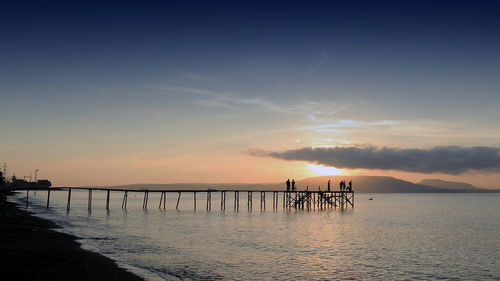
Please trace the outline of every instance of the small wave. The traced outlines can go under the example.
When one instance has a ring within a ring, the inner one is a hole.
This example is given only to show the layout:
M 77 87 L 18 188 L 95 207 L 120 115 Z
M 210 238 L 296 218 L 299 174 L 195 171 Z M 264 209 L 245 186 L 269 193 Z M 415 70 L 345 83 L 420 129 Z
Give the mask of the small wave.
M 93 240 L 107 240 L 111 241 L 119 239 L 115 237 L 91 237 L 86 239 Z

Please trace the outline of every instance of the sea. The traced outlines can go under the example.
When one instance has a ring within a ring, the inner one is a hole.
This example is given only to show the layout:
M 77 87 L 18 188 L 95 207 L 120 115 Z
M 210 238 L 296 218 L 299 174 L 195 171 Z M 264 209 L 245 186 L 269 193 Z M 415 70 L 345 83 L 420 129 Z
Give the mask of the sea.
M 246 193 L 241 192 L 239 210 L 234 210 L 234 195 L 228 191 L 225 210 L 220 209 L 220 193 L 212 193 L 212 208 L 207 212 L 205 194 L 197 193 L 197 209 L 194 210 L 193 193 L 182 193 L 177 210 L 177 193 L 168 193 L 166 209 L 159 209 L 160 193 L 149 193 L 148 209 L 143 210 L 143 193 L 130 193 L 126 210 L 122 209 L 123 192 L 111 192 L 110 210 L 106 211 L 106 191 L 93 191 L 92 209 L 88 209 L 88 192 L 72 190 L 70 211 L 66 209 L 68 191 L 51 191 L 50 208 L 46 209 L 47 191 L 29 191 L 27 208 L 37 216 L 54 221 L 62 227 L 60 231 L 78 236 L 83 248 L 96 252 L 115 260 L 120 266 L 149 280 L 500 280 L 500 193 L 388 194 L 356 194 L 355 207 L 305 210 L 284 210 L 280 196 L 277 210 L 273 210 L 271 193 L 266 194 L 266 209 L 260 209 L 260 193 L 253 193 L 253 210 L 248 210 Z M 22 191 L 9 198 L 26 208 L 26 192 Z

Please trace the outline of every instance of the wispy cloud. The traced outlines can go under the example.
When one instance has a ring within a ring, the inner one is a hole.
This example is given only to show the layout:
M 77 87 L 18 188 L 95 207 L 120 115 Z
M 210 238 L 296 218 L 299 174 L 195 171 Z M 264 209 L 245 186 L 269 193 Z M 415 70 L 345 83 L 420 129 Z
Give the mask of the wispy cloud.
M 337 120 L 336 122 L 332 123 L 318 125 L 310 126 L 302 128 L 304 130 L 314 130 L 318 132 L 336 131 L 340 128 L 364 127 L 373 127 L 392 126 L 400 124 L 397 121 L 387 120 L 367 122 L 363 121 L 349 120 Z
M 216 97 L 220 97 L 221 95 L 208 90 L 203 89 L 186 87 L 180 86 L 145 86 L 148 88 L 156 90 L 160 90 L 178 92 L 190 94 L 200 95 L 207 96 Z
M 308 76 L 310 75 L 323 65 L 327 60 L 328 59 L 328 55 L 323 49 L 321 57 L 317 63 L 314 66 L 304 73 L 304 76 Z
M 199 104 L 207 106 L 218 106 L 235 110 L 239 109 L 243 106 L 249 106 L 263 109 L 272 112 L 287 114 L 302 114 L 307 115 L 311 118 L 316 118 L 313 116 L 321 115 L 330 116 L 346 108 L 342 106 L 338 107 L 334 110 L 330 110 L 330 106 L 323 103 L 309 101 L 305 102 L 290 103 L 290 102 L 277 103 L 266 98 L 262 97 L 254 97 L 250 98 L 237 96 L 228 91 L 224 93 L 205 89 L 179 86 L 147 86 L 148 88 L 158 90 L 178 93 L 195 95 L 207 97 L 207 99 L 197 101 Z
M 278 152 L 252 149 L 245 152 L 254 156 L 265 157 L 269 157 L 286 160 L 290 160 L 303 161 L 346 169 L 363 169 L 394 170 L 411 172 L 432 173 L 460 174 L 470 171 L 496 171 L 500 170 L 500 148 L 479 146 L 470 147 L 448 146 L 440 146 L 427 149 L 404 149 L 385 147 L 359 147 L 353 146 L 349 147 L 315 148 L 310 147 Z
M 179 74 L 183 77 L 188 78 L 189 80 L 206 83 L 220 82 L 220 79 L 216 77 L 203 73 L 199 73 L 188 71 L 180 71 Z

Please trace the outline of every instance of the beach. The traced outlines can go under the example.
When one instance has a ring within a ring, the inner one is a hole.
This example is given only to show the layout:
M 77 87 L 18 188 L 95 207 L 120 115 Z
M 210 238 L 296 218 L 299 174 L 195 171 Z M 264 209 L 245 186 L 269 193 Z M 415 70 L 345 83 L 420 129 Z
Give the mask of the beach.
M 77 241 L 78 237 L 55 231 L 58 226 L 50 221 L 35 217 L 15 204 L 5 200 L 9 193 L 0 191 L 0 269 L 2 273 L 2 280 L 143 280 L 143 279 L 121 268 L 112 260 L 99 254 L 82 249 Z

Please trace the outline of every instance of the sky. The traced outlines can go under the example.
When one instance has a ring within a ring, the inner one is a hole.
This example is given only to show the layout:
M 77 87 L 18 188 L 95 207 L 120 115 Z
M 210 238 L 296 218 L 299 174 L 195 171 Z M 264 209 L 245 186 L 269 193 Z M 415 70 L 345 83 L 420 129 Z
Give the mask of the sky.
M 468 182 L 484 188 L 499 188 L 500 176 L 500 35 L 500 1 L 472 1 L 164 1 L 160 2 L 24 1 L 4 1 L 0 8 L 0 163 L 8 163 L 9 175 L 28 176 L 37 168 L 41 178 L 49 178 L 55 186 L 112 185 L 134 183 L 218 182 L 275 182 L 328 174 L 344 177 L 351 175 L 373 175 L 394 176 L 411 181 L 434 178 Z

